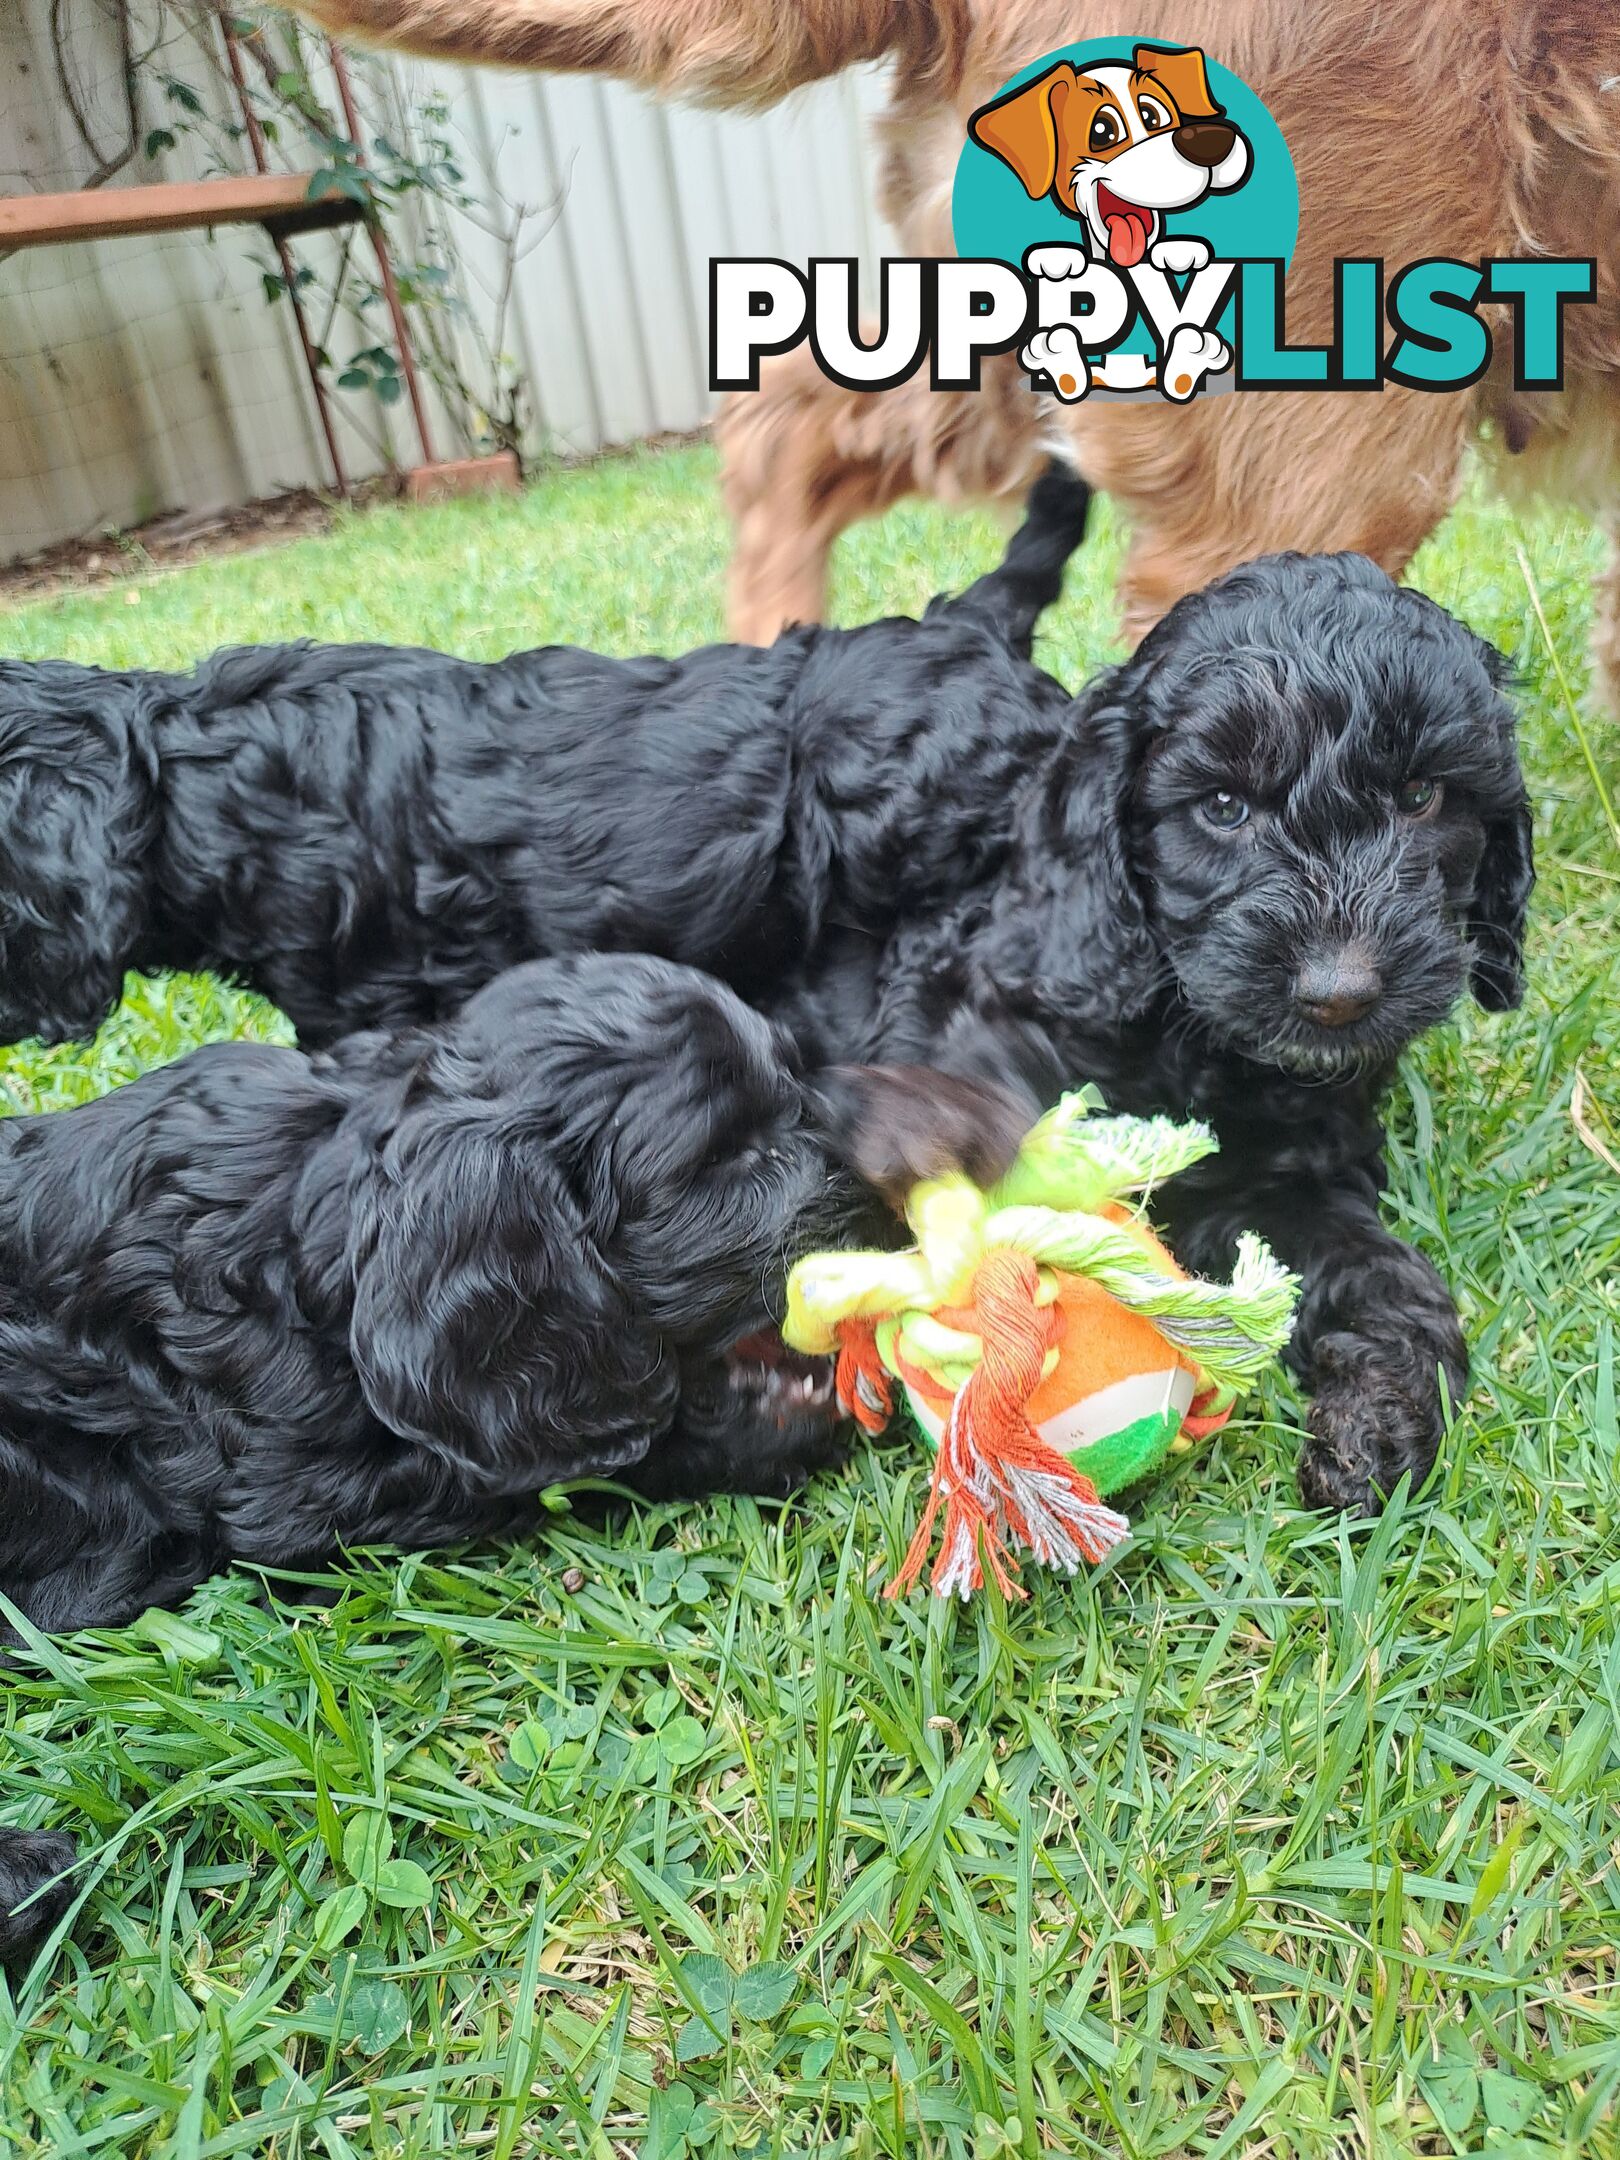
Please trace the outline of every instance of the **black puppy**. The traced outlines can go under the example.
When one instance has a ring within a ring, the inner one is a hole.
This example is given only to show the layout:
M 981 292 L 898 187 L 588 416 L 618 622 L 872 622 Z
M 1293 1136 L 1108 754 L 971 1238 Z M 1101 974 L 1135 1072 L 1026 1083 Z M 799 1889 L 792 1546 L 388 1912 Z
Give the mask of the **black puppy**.
M 179 1596 L 234 1559 L 301 1566 L 361 1542 L 416 1548 L 514 1530 L 534 1519 L 536 1493 L 558 1479 L 609 1473 L 656 1497 L 732 1490 L 782 1496 L 841 1452 L 826 1379 L 791 1361 L 750 1370 L 736 1347 L 775 1323 L 789 1263 L 811 1245 L 883 1234 L 890 1219 L 845 1161 L 886 1182 L 964 1159 L 983 1177 L 1005 1167 L 1027 1121 L 1015 1100 L 923 1074 L 836 1073 L 815 1084 L 799 1077 L 782 1033 L 710 978 L 653 958 L 588 956 L 532 964 L 501 977 L 442 1028 L 352 1037 L 330 1055 L 241 1043 L 208 1047 L 79 1109 L 0 1121 L 0 1591 L 41 1629 L 115 1624 Z M 60 1894 L 13 1911 L 72 1858 L 66 1839 L 0 1829 L 0 1961 L 28 1953 L 62 1913 Z
M 790 632 L 769 649 L 719 645 L 676 659 L 616 660 L 569 648 L 546 648 L 485 666 L 413 649 L 295 645 L 223 652 L 192 674 L 116 673 L 62 663 L 0 662 L 0 1039 L 66 1039 L 94 1031 L 118 1000 L 127 968 L 217 969 L 261 990 L 289 1016 L 307 1048 L 357 1030 L 444 1018 L 504 968 L 545 954 L 604 949 L 643 951 L 711 968 L 751 994 L 769 993 L 785 963 L 836 921 L 877 930 L 955 894 L 994 862 L 1034 712 L 1062 694 L 1027 661 L 1033 629 L 1086 525 L 1087 489 L 1058 468 L 1041 486 L 1001 568 L 922 620 Z
M 352 1036 L 329 1054 L 245 1043 L 210 1045 L 76 1110 L 0 1120 L 0 1590 L 42 1629 L 120 1624 L 151 1603 L 171 1601 L 234 1559 L 295 1565 L 359 1542 L 419 1547 L 506 1529 L 530 1515 L 536 1492 L 561 1478 L 611 1473 L 661 1496 L 732 1490 L 784 1495 L 837 1444 L 802 1388 L 810 1368 L 786 1374 L 780 1399 L 728 1352 L 771 1325 L 798 1250 L 892 1227 L 873 1184 L 972 1153 L 976 1137 L 995 1134 L 981 1172 L 1005 1166 L 1028 1119 L 1011 1097 L 914 1072 L 800 1076 L 785 1034 L 708 976 L 657 959 L 596 955 L 537 962 L 502 976 L 440 1028 Z
M 0 1591 L 41 1630 L 112 1625 L 180 1596 L 233 1560 L 302 1567 L 349 1543 L 422 1547 L 524 1529 L 546 1483 L 603 1472 L 656 1498 L 731 1492 L 783 1496 L 842 1453 L 828 1374 L 770 1344 L 791 1260 L 812 1245 L 893 1233 L 874 1189 L 963 1160 L 979 1178 L 999 1175 L 1029 1120 L 1014 1097 L 915 1071 L 843 1071 L 802 1079 L 785 1034 L 709 977 L 656 958 L 591 956 L 533 962 L 502 976 L 443 1027 L 351 1037 L 329 1055 L 219 1042 L 78 1109 L 0 1121 Z M 0 1829 L 0 1961 L 28 1954 L 63 1911 L 63 1893 L 14 1909 L 71 1861 L 71 1841 Z
M 782 1002 L 805 1049 L 833 1040 L 846 1057 L 929 1058 L 960 1070 L 1017 1042 L 1035 1092 L 1049 1095 L 1065 1076 L 1095 1079 L 1117 1109 L 1201 1115 L 1217 1129 L 1222 1153 L 1166 1187 L 1161 1203 L 1178 1255 L 1197 1270 L 1225 1267 L 1243 1226 L 1258 1228 L 1305 1281 L 1289 1358 L 1315 1395 L 1300 1485 L 1312 1504 L 1374 1506 L 1404 1472 L 1422 1482 L 1443 1433 L 1442 1381 L 1454 1404 L 1466 1390 L 1468 1358 L 1453 1300 L 1429 1263 L 1381 1227 L 1382 1135 L 1376 1105 L 1402 1049 L 1450 1010 L 1466 979 L 1489 1011 L 1520 1002 L 1522 924 L 1533 883 L 1531 826 L 1500 655 L 1434 604 L 1355 556 L 1276 556 L 1250 564 L 1176 605 L 1128 663 L 1103 675 L 1054 725 L 1008 809 L 1002 858 L 954 907 L 902 926 L 880 950 L 863 938 L 825 938 Z

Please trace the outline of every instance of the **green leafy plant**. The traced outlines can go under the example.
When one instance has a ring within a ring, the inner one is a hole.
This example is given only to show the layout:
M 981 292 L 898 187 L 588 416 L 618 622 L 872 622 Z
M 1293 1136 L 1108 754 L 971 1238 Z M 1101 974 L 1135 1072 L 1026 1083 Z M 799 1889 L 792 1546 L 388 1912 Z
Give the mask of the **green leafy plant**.
M 109 84 L 81 78 L 83 41 L 70 37 L 65 8 L 51 10 L 53 51 L 64 100 L 91 165 L 82 185 L 96 187 L 132 165 L 211 176 L 250 170 L 253 145 L 242 96 L 272 167 L 311 173 L 310 193 L 348 195 L 389 249 L 416 357 L 465 453 L 502 449 L 521 459 L 531 419 L 527 384 L 507 341 L 516 268 L 554 223 L 562 204 L 510 200 L 500 186 L 498 149 L 475 184 L 442 92 L 407 93 L 406 78 L 384 60 L 351 54 L 349 68 L 361 121 L 361 140 L 352 138 L 333 90 L 322 37 L 278 9 L 228 14 L 204 0 L 93 0 L 116 33 L 120 81 L 108 116 Z M 367 406 L 397 407 L 406 387 L 381 279 L 366 235 L 350 227 L 315 266 L 301 258 L 292 273 L 269 243 L 256 262 L 266 303 L 283 304 L 295 291 L 309 312 L 316 362 L 338 390 L 352 396 L 350 415 L 383 463 L 395 461 L 389 432 L 367 417 Z M 497 273 L 486 290 L 470 286 L 459 222 L 474 224 L 489 243 Z M 244 80 L 240 94 L 227 64 L 222 25 L 234 36 Z

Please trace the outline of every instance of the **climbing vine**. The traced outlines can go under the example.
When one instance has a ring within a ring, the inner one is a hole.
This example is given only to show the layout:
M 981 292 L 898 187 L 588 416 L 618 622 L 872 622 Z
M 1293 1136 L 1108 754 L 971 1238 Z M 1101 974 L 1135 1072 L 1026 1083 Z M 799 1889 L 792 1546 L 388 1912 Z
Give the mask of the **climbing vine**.
M 251 171 L 254 146 L 244 100 L 271 168 L 312 173 L 312 192 L 342 191 L 357 201 L 389 247 L 418 365 L 434 384 L 464 450 L 507 449 L 520 456 L 529 423 L 526 382 L 507 344 L 517 267 L 553 224 L 562 203 L 516 200 L 500 185 L 501 145 L 486 157 L 476 186 L 444 94 L 412 90 L 410 73 L 368 56 L 349 57 L 360 127 L 351 134 L 334 89 L 325 38 L 289 14 L 197 0 L 90 0 L 102 28 L 87 40 L 81 0 L 49 0 L 50 43 L 63 107 L 87 161 L 83 186 L 96 187 L 132 170 L 141 178 L 206 177 Z M 373 424 L 369 403 L 396 404 L 405 385 L 375 258 L 364 227 L 350 225 L 334 236 L 334 246 L 298 250 L 292 275 L 309 324 L 318 367 L 338 391 L 351 394 L 350 414 L 384 459 L 391 457 L 385 430 Z M 267 240 L 255 258 L 267 304 L 289 300 L 288 271 Z M 476 273 L 467 263 L 466 226 L 482 235 Z M 225 27 L 234 35 L 242 81 L 232 78 Z

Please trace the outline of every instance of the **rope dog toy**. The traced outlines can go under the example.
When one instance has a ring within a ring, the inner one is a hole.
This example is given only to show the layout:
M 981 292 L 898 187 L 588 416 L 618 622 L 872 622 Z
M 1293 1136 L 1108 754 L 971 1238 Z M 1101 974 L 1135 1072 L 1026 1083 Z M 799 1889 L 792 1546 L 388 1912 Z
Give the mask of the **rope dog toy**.
M 936 1594 L 969 1597 L 989 1571 L 1005 1596 L 1019 1596 L 1017 1553 L 1069 1572 L 1100 1560 L 1129 1534 L 1129 1522 L 1103 1499 L 1156 1469 L 1172 1446 L 1186 1446 L 1224 1425 L 1240 1395 L 1277 1354 L 1290 1333 L 1298 1282 L 1252 1233 L 1242 1236 L 1230 1284 L 1187 1276 L 1147 1225 L 1141 1211 L 1154 1186 L 1217 1150 L 1207 1126 L 1158 1118 L 1092 1117 L 1097 1097 L 1089 1090 L 1067 1096 L 1031 1130 L 1009 1174 L 988 1194 L 957 1173 L 918 1184 L 906 1204 L 915 1244 L 900 1252 L 825 1253 L 804 1258 L 790 1272 L 783 1339 L 801 1354 L 836 1355 L 838 1401 L 869 1435 L 884 1431 L 893 1413 L 896 1381 L 937 1454 L 926 1509 L 887 1596 L 899 1596 L 917 1582 L 940 1533 L 930 1581 Z

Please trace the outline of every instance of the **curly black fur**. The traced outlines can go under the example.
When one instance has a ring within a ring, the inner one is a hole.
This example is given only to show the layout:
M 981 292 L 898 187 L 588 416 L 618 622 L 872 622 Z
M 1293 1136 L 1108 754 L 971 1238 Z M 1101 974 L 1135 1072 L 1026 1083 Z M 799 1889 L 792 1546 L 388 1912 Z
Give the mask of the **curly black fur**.
M 919 1061 L 967 1076 L 1016 1072 L 1038 1096 L 1087 1076 L 1122 1109 L 1208 1117 L 1223 1150 L 1160 1196 L 1178 1252 L 1195 1268 L 1222 1269 L 1251 1225 L 1305 1276 L 1291 1358 L 1315 1396 L 1301 1481 L 1308 1500 L 1359 1507 L 1430 1467 L 1468 1360 L 1453 1302 L 1429 1263 L 1382 1228 L 1379 1097 L 1400 1051 L 1471 987 L 1489 1010 L 1516 1004 L 1532 845 L 1500 655 L 1359 557 L 1263 559 L 1179 604 L 1133 657 L 1074 701 L 1023 657 L 1034 609 L 1077 534 L 1074 491 L 1049 481 L 1013 554 L 1025 568 L 910 622 L 792 633 L 775 648 L 622 664 L 554 651 L 479 670 L 429 655 L 300 650 L 228 656 L 190 681 L 0 668 L 0 969 L 13 1026 L 91 1026 L 129 964 L 223 965 L 265 987 L 315 1040 L 363 1020 L 430 1020 L 519 954 L 581 945 L 646 946 L 716 969 L 789 1031 L 805 1060 Z M 828 1169 L 806 1139 L 773 1162 L 762 1132 L 807 1127 L 771 1044 L 726 1006 L 726 1054 L 760 1081 L 717 1090 L 703 1055 L 634 1027 L 614 1053 L 590 1029 L 522 1028 L 505 1009 L 511 983 L 585 982 L 538 968 L 498 985 L 454 1028 L 406 1053 L 366 1036 L 325 1058 L 221 1047 L 67 1118 L 0 1124 L 0 1299 L 0 1399 L 16 1409 L 0 1580 L 45 1619 L 172 1595 L 231 1552 L 304 1557 L 340 1536 L 421 1542 L 502 1524 L 549 1475 L 630 1464 L 650 1418 L 659 1433 L 632 1473 L 653 1491 L 794 1480 L 831 1447 L 821 1417 L 770 1439 L 716 1354 L 754 1322 Z M 850 1152 L 881 1183 L 973 1146 L 996 1116 L 891 1079 Z M 135 1393 L 141 1431 L 175 1431 L 131 1477 L 101 1478 Z M 62 1863 L 23 1869 L 0 1834 L 0 1912 Z M 237 1498 L 202 1510 L 189 1463 Z M 73 1301 L 83 1279 L 109 1298 L 94 1326 Z M 186 1314 L 176 1357 L 153 1315 Z M 473 1345 L 495 1340 L 496 1371 L 474 1371 Z M 271 1434 L 308 1436 L 278 1460 Z
M 713 968 L 756 996 L 833 921 L 879 928 L 954 895 L 998 855 L 1005 804 L 1029 746 L 1030 636 L 1085 525 L 1086 490 L 1057 478 L 1001 568 L 923 622 L 892 620 L 851 632 L 797 629 L 768 649 L 716 646 L 676 659 L 619 660 L 551 647 L 485 666 L 410 648 L 293 645 L 225 651 L 188 676 L 0 660 L 0 1038 L 70 1039 L 93 1031 L 117 1003 L 128 968 L 217 969 L 261 990 L 287 1013 L 307 1048 L 361 1029 L 445 1018 L 504 968 L 550 953 L 637 950 Z
M 786 1492 L 829 1444 L 822 1419 L 784 1427 L 727 1406 L 694 1422 L 691 1383 L 724 1378 L 727 1347 L 770 1324 L 795 1250 L 877 1227 L 883 1209 L 841 1162 L 870 1152 L 871 1098 L 917 1085 L 906 1077 L 842 1075 L 843 1104 L 800 1076 L 783 1033 L 707 976 L 641 956 L 580 956 L 511 970 L 439 1028 L 355 1035 L 329 1054 L 238 1042 L 207 1047 L 77 1110 L 0 1120 L 0 1588 L 41 1629 L 118 1624 L 234 1561 L 314 1562 L 346 1543 L 434 1544 L 500 1529 L 531 1514 L 537 1491 L 563 1477 L 646 1472 L 659 1490 Z
M 1086 490 L 1058 468 L 1041 480 L 1003 568 L 921 620 L 791 632 L 769 650 L 715 647 L 678 660 L 615 661 L 557 648 L 481 668 L 429 653 L 294 647 L 224 655 L 193 677 L 120 677 L 58 666 L 0 668 L 0 1023 L 58 1034 L 93 1024 L 117 993 L 125 964 L 219 966 L 257 984 L 289 1012 L 306 1042 L 440 1017 L 503 967 L 539 952 L 645 949 L 710 969 L 791 1029 L 805 1056 L 1020 1073 L 1038 1094 L 1090 1077 L 1121 1107 L 1208 1116 L 1222 1156 L 1166 1195 L 1173 1226 L 1192 1265 L 1222 1266 L 1241 1224 L 1259 1226 L 1306 1278 L 1294 1363 L 1318 1392 L 1302 1483 L 1311 1500 L 1368 1506 L 1404 1472 L 1425 1475 L 1441 1436 L 1440 1374 L 1458 1398 L 1467 1362 L 1451 1301 L 1427 1264 L 1381 1230 L 1379 1094 L 1402 1047 L 1447 1013 L 1466 977 L 1491 1010 L 1518 1002 L 1522 924 L 1532 881 L 1530 826 L 1499 655 L 1438 607 L 1354 556 L 1263 558 L 1177 605 L 1130 660 L 1074 699 L 1027 659 L 1033 623 L 1085 526 Z M 1216 830 L 1209 807 L 1222 794 L 1247 807 L 1241 826 Z M 1408 781 L 1440 791 L 1417 815 L 1399 807 Z
M 1384 1180 L 1378 1101 L 1401 1050 L 1449 1011 L 1467 981 L 1489 1011 L 1518 1004 L 1524 917 L 1533 882 L 1531 826 L 1500 655 L 1424 596 L 1398 588 L 1364 558 L 1276 556 L 1251 563 L 1177 605 L 1136 652 L 1063 712 L 1010 812 L 1012 839 L 1000 870 L 935 918 L 903 925 L 877 959 L 846 943 L 842 978 L 830 949 L 804 973 L 795 1030 L 811 1055 L 820 1036 L 859 1056 L 930 1057 L 957 1069 L 1000 1068 L 1012 1046 L 1033 1089 L 1047 1095 L 1068 1075 L 1095 1079 L 1118 1109 L 1201 1115 L 1216 1128 L 1221 1154 L 1168 1186 L 1160 1199 L 1177 1253 L 1196 1269 L 1223 1269 L 1244 1226 L 1258 1228 L 1305 1280 L 1290 1359 L 1314 1394 L 1301 1488 L 1312 1504 L 1373 1507 L 1403 1474 L 1425 1478 L 1443 1433 L 1442 1385 L 1460 1402 L 1469 1366 L 1454 1302 L 1429 1263 L 1382 1228 L 1377 1207 Z
M 658 1498 L 728 1489 L 783 1496 L 842 1453 L 824 1379 L 739 1365 L 737 1344 L 777 1321 L 787 1268 L 800 1249 L 885 1233 L 888 1212 L 845 1163 L 889 1177 L 928 1125 L 929 1075 L 846 1072 L 805 1081 L 782 1031 L 696 971 L 640 956 L 581 956 L 511 970 L 438 1029 L 355 1035 L 330 1054 L 235 1042 L 207 1047 L 77 1110 L 0 1121 L 0 1591 L 41 1630 L 120 1624 L 237 1559 L 298 1567 L 362 1542 L 417 1548 L 514 1530 L 536 1519 L 536 1494 L 559 1479 L 609 1473 Z M 66 1839 L 0 1829 L 0 1962 L 28 1955 L 65 1910 Z M 946 1081 L 935 1130 L 995 1134 L 986 1171 L 1003 1168 L 1027 1122 L 1015 1101 Z
M 64 1833 L 0 1828 L 0 1967 L 25 1964 L 66 1913 L 73 1899 L 72 1885 L 66 1878 L 77 1857 L 73 1840 Z

